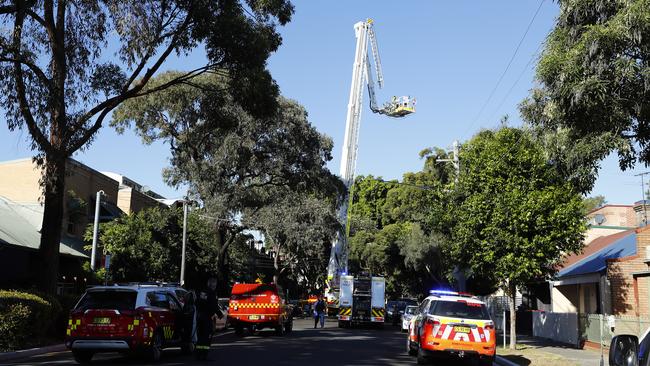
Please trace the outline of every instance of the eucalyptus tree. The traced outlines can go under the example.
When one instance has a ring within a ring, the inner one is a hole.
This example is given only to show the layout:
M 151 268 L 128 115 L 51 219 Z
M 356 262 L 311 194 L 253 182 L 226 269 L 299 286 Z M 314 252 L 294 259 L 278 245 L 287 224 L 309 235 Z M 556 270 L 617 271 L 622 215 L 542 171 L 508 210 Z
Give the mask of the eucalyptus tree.
M 617 151 L 621 168 L 631 168 L 637 160 L 650 164 L 650 55 L 650 0 L 560 0 L 560 12 L 554 28 L 548 37 L 537 67 L 537 78 L 541 84 L 523 104 L 522 109 L 527 120 L 552 132 L 565 129 L 568 142 L 556 144 L 562 151 L 556 155 L 559 159 L 577 143 L 578 151 L 570 158 L 569 165 L 584 162 L 587 168 L 597 172 L 598 166 L 584 158 L 599 161 L 613 151 Z M 587 182 L 589 191 L 594 182 Z
M 0 104 L 4 110 L 9 129 L 26 129 L 31 137 L 32 147 L 37 153 L 35 160 L 42 169 L 42 179 L 44 210 L 40 247 L 39 288 L 49 292 L 55 291 L 58 268 L 58 253 L 61 234 L 66 160 L 79 150 L 87 149 L 113 110 L 125 101 L 146 94 L 154 94 L 174 85 L 191 81 L 195 76 L 207 72 L 227 72 L 227 83 L 235 99 L 261 113 L 273 105 L 278 89 L 265 69 L 267 57 L 279 47 L 281 39 L 275 28 L 289 22 L 294 7 L 286 0 L 228 0 L 224 1 L 194 0 L 2 0 L 0 4 L 0 72 L 1 87 Z M 160 72 L 171 56 L 186 57 L 190 52 L 205 47 L 206 63 L 192 70 L 185 71 L 155 88 L 147 88 L 152 78 Z
M 158 140 L 167 142 L 171 148 L 170 166 L 165 173 L 167 182 L 173 186 L 186 185 L 196 194 L 211 217 L 217 239 L 215 244 L 219 249 L 217 266 L 222 269 L 230 245 L 238 233 L 246 229 L 246 217 L 267 206 L 278 204 L 279 198 L 294 194 L 312 194 L 337 200 L 343 188 L 341 181 L 327 169 L 326 164 L 331 158 L 332 140 L 317 131 L 308 121 L 306 111 L 297 103 L 282 97 L 276 98 L 277 111 L 269 116 L 261 117 L 247 111 L 228 90 L 227 80 L 220 74 L 207 74 L 196 78 L 191 82 L 169 88 L 165 91 L 136 98 L 123 104 L 114 114 L 112 124 L 121 130 L 133 126 L 146 142 Z M 178 72 L 168 72 L 151 81 L 150 89 L 178 77 Z

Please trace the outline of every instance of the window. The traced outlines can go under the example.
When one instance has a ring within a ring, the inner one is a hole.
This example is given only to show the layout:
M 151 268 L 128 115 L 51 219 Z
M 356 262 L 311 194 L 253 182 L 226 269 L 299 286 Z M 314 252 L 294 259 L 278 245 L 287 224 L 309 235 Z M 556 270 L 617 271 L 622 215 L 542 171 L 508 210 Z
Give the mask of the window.
M 75 309 L 77 310 L 100 309 L 112 309 L 120 311 L 125 310 L 134 310 L 137 296 L 137 291 L 109 290 L 104 290 L 102 291 L 88 291 L 79 302 Z
M 449 317 L 472 319 L 490 320 L 490 317 L 486 307 L 482 304 L 460 300 L 458 301 L 435 301 L 430 308 L 429 314 L 434 315 Z
M 167 307 L 173 311 L 181 311 L 182 308 L 175 298 L 171 294 L 167 294 L 168 304 L 169 306 Z
M 146 298 L 146 304 L 150 306 L 163 308 L 167 309 L 171 308 L 166 294 L 162 292 L 148 292 Z

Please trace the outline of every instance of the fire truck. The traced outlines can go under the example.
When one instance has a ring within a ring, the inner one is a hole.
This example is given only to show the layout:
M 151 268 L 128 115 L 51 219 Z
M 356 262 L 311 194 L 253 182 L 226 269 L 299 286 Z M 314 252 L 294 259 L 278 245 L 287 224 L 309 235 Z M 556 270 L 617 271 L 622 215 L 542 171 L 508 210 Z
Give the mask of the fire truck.
M 357 324 L 372 324 L 383 325 L 385 318 L 385 278 L 366 275 L 361 275 L 356 277 L 349 275 L 340 276 L 339 310 L 338 315 L 338 326 L 342 328 L 351 326 Z

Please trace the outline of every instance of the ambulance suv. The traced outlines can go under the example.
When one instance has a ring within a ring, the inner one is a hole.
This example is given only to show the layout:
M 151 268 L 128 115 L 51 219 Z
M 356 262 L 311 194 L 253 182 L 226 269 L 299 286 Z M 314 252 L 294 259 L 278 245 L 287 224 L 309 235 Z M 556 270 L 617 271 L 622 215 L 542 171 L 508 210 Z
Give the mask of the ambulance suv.
M 477 358 L 480 365 L 492 365 L 495 357 L 496 347 L 495 327 L 484 302 L 473 296 L 449 291 L 431 291 L 429 296 L 420 305 L 410 323 L 407 341 L 407 349 L 410 355 L 417 355 L 417 364 L 427 364 L 430 358 L 438 356 L 453 356 L 463 358 Z

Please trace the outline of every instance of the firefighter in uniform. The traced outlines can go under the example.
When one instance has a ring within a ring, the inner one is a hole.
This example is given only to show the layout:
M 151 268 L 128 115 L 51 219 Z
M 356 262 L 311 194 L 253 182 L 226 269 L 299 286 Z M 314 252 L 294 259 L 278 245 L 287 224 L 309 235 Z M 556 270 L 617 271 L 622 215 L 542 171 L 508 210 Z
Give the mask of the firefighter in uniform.
M 213 318 L 215 315 L 222 319 L 223 315 L 218 306 L 218 302 L 216 290 L 217 284 L 217 280 L 214 278 L 210 278 L 207 283 L 207 287 L 198 292 L 196 301 L 197 317 L 197 344 L 195 350 L 197 360 L 206 360 L 210 346 L 212 332 L 214 328 Z

